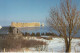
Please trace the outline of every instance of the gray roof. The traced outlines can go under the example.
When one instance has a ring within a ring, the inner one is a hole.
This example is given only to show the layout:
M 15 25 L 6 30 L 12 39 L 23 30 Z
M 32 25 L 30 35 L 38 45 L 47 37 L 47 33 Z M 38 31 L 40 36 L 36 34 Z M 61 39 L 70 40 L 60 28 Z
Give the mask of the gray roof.
M 9 27 L 2 27 L 0 30 L 0 34 L 8 34 L 9 30 Z M 14 28 L 14 27 L 13 26 L 13 28 Z

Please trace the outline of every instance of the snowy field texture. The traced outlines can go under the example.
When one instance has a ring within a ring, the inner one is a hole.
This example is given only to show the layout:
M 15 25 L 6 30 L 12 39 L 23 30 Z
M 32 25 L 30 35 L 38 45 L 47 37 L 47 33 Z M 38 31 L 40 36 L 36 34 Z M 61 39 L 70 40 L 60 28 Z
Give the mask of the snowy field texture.
M 41 39 L 37 39 L 36 37 L 30 39 L 33 39 L 46 42 L 47 44 L 47 45 L 42 47 L 36 48 L 28 48 L 32 51 L 29 52 L 33 51 L 37 52 L 35 51 L 39 52 L 39 51 L 44 53 L 45 52 L 54 52 L 52 53 L 57 52 L 63 52 L 64 53 L 65 51 L 65 46 L 64 39 L 62 38 L 56 37 L 58 38 L 54 38 L 51 40 L 46 40 L 42 38 Z M 80 52 L 80 39 L 78 38 L 73 38 L 71 44 L 72 42 L 71 47 L 71 51 L 72 53 L 75 52 Z M 41 49 L 39 48 L 43 48 L 42 52 Z M 40 49 L 38 50 L 35 49 Z M 44 48 L 45 48 L 45 49 L 44 50 Z

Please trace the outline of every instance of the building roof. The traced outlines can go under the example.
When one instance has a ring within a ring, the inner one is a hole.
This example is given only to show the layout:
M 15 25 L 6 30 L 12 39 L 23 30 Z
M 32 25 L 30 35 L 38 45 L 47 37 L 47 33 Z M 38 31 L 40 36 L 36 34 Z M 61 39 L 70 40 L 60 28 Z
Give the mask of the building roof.
M 0 30 L 0 34 L 8 34 L 9 32 L 9 27 L 2 27 Z M 12 28 L 14 28 L 13 26 Z

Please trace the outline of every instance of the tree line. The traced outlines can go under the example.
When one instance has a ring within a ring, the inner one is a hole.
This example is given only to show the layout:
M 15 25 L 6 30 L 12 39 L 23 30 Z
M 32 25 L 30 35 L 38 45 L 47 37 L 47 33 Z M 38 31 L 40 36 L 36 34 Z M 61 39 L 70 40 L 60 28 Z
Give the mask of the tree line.
M 55 37 L 60 36 L 54 33 L 49 32 L 43 33 L 45 32 L 41 33 L 39 32 L 35 33 L 33 32 L 31 33 L 26 32 L 22 35 L 25 36 L 44 36 L 42 35 L 49 36 L 57 36 Z

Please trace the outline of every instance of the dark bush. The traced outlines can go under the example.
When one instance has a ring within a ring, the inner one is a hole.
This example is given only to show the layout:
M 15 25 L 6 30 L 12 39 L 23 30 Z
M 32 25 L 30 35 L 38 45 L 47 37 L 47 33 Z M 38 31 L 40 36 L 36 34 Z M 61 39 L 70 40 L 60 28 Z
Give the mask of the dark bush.
M 52 35 L 52 33 L 48 32 L 46 32 L 46 35 Z
M 41 33 L 41 35 L 46 35 L 43 33 Z
M 58 37 L 58 35 L 54 33 L 52 33 L 52 36 Z
M 31 36 L 35 36 L 35 33 L 32 32 Z
M 30 33 L 26 32 L 24 36 L 30 36 Z
M 60 33 L 59 37 L 63 37 L 62 33 L 61 35 Z
M 49 36 L 58 36 L 58 35 L 54 33 L 46 32 L 46 35 Z
M 37 31 L 36 36 L 40 36 L 40 33 L 38 32 Z

